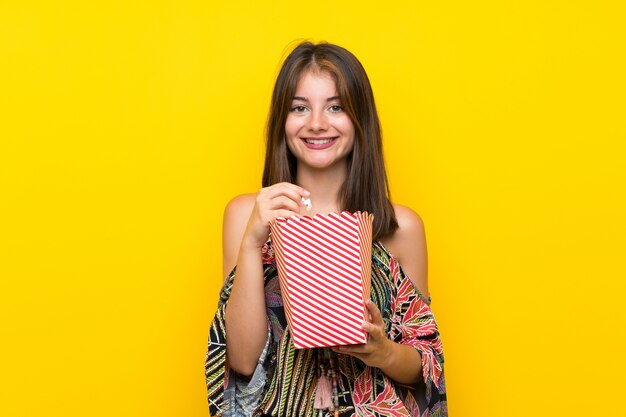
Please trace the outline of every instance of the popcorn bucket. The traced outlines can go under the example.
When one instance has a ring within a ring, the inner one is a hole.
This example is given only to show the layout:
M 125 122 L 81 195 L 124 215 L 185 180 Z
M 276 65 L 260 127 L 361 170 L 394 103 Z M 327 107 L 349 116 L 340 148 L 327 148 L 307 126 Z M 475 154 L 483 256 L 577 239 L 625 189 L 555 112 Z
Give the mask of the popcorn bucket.
M 363 212 L 350 213 L 345 211 L 340 214 L 332 213 L 326 215 L 318 214 L 314 216 L 293 216 L 288 219 L 280 218 L 270 224 L 271 232 L 270 236 L 277 266 L 286 315 L 296 349 L 365 343 L 368 335 L 360 328 L 367 314 L 364 301 L 369 299 L 371 275 L 371 255 L 373 215 Z

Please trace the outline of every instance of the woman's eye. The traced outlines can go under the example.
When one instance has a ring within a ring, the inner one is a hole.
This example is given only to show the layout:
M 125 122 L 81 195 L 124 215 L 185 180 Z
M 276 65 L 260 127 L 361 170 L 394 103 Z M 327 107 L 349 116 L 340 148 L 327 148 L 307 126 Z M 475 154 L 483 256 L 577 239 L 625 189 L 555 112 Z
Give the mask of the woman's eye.
M 331 112 L 339 112 L 343 111 L 343 107 L 341 105 L 335 104 L 329 107 L 329 108 Z
M 293 106 L 291 109 L 292 112 L 294 112 L 298 113 L 306 111 L 306 107 L 301 105 L 296 105 L 298 106 Z

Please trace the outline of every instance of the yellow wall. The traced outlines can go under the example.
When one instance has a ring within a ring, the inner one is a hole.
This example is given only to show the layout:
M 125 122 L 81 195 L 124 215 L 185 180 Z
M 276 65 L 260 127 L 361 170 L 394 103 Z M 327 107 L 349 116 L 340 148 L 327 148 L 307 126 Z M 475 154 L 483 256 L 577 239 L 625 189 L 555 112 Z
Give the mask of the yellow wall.
M 263 149 L 262 134 L 271 88 L 284 49 L 295 39 L 326 40 L 344 45 L 361 59 L 371 78 L 384 127 L 386 154 L 394 199 L 417 210 L 425 220 L 429 250 L 430 290 L 444 342 L 450 413 L 455 416 L 491 416 L 614 415 L 623 392 L 625 241 L 624 161 L 625 113 L 624 8 L 616 1 L 526 1 L 378 2 L 367 5 L 360 1 L 326 2 L 154 1 L 136 2 L 112 0 L 104 2 L 0 2 L 0 257 L 0 316 L 2 320 L 0 416 L 206 416 L 203 364 L 207 333 L 221 280 L 221 212 L 233 194 L 259 189 Z

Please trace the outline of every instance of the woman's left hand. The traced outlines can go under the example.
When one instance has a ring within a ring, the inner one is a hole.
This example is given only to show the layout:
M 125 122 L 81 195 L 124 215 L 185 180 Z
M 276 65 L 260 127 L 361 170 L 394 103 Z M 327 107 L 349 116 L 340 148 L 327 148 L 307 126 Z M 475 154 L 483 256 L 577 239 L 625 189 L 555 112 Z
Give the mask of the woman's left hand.
M 350 355 L 356 357 L 369 366 L 383 368 L 389 363 L 389 358 L 392 353 L 392 346 L 394 342 L 388 339 L 385 330 L 385 325 L 383 321 L 382 316 L 378 308 L 371 300 L 366 300 L 366 305 L 371 321 L 367 321 L 363 323 L 362 328 L 368 335 L 368 341 L 364 344 L 339 346 L 332 347 L 332 350 L 338 353 Z

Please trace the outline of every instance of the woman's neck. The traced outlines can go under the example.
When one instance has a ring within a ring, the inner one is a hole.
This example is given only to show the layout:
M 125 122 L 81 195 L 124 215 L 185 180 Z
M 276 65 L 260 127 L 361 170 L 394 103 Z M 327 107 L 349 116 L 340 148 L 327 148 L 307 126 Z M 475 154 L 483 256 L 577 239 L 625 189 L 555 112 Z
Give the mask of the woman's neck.
M 313 215 L 319 213 L 339 212 L 342 208 L 339 199 L 339 192 L 344 182 L 347 175 L 347 169 L 345 165 L 339 165 L 336 167 L 326 168 L 322 170 L 299 166 L 297 172 L 296 183 L 311 193 L 310 197 L 312 205 L 312 209 L 308 214 Z

